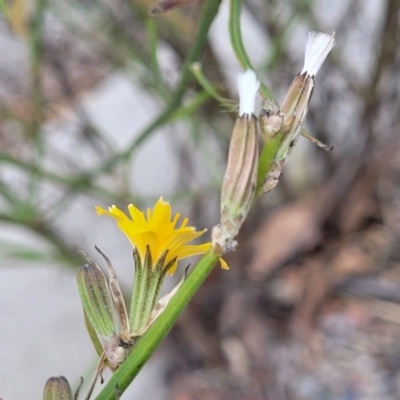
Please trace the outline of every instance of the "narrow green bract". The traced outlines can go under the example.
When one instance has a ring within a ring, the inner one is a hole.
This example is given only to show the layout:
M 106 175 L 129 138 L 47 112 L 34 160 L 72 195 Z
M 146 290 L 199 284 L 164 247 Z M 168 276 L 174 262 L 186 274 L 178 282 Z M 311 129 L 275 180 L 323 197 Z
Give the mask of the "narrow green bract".
M 139 256 L 137 251 L 134 252 L 135 268 L 135 280 L 131 303 L 129 321 L 130 319 L 130 329 L 133 335 L 140 333 L 147 325 L 149 321 L 151 313 L 157 301 L 162 284 L 166 274 L 175 262 L 175 258 L 165 265 L 165 262 L 168 251 L 164 252 L 155 265 L 153 263 L 149 247 L 147 247 L 145 259 L 142 261 Z

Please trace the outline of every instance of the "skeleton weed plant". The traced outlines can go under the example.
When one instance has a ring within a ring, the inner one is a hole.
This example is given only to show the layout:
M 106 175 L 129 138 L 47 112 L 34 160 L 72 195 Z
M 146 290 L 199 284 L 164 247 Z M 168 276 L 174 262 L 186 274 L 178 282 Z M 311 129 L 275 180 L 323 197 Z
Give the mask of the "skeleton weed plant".
M 235 239 L 256 198 L 274 188 L 278 182 L 282 169 L 300 134 L 307 114 L 314 86 L 315 76 L 335 43 L 334 34 L 311 32 L 306 45 L 304 66 L 291 85 L 280 108 L 275 100 L 268 99 L 263 101 L 260 117 L 256 115 L 255 100 L 261 84 L 251 69 L 238 76 L 239 112 L 232 133 L 226 171 L 221 190 L 221 221 L 212 230 L 212 241 L 197 245 L 190 242 L 204 234 L 205 230 L 199 231 L 187 225 L 186 218 L 178 228 L 179 213 L 172 218 L 170 204 L 160 198 L 152 211 L 148 209 L 146 215 L 133 205 L 128 206 L 130 217 L 115 206 L 105 209 L 96 207 L 97 214 L 111 216 L 134 247 L 135 276 L 129 313 L 126 308 L 114 268 L 106 256 L 98 249 L 108 267 L 108 280 L 93 259 L 87 258 L 87 264 L 79 268 L 77 274 L 78 285 L 84 311 L 85 322 L 91 339 L 100 357 L 96 378 L 107 366 L 114 374 L 97 399 L 114 399 L 126 389 L 163 338 L 219 259 L 223 268 L 228 269 L 227 264 L 220 258 L 226 253 L 235 249 L 237 244 Z M 159 299 L 159 293 L 165 277 L 174 273 L 180 259 L 203 254 L 202 259 L 186 279 L 185 275 L 177 286 L 167 295 Z M 65 377 L 49 378 L 44 395 L 45 400 L 72 400 L 72 392 Z M 260 133 L 265 143 L 261 155 L 258 146 Z M 92 391 L 91 387 L 85 399 L 90 397 Z

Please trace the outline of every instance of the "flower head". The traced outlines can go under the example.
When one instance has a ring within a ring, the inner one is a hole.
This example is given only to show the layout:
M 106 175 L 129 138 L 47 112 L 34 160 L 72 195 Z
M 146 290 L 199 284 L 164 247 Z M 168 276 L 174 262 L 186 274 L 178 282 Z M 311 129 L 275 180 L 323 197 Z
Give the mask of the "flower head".
M 185 218 L 178 228 L 177 225 L 180 214 L 171 215 L 171 205 L 160 197 L 152 210 L 148 209 L 146 215 L 132 204 L 128 206 L 129 216 L 113 205 L 106 210 L 96 206 L 97 215 L 110 215 L 134 247 L 135 275 L 130 305 L 129 313 L 112 263 L 100 249 L 94 246 L 107 264 L 108 279 L 93 259 L 86 257 L 87 263 L 77 269 L 77 283 L 84 311 L 85 322 L 89 335 L 100 358 L 96 376 L 100 376 L 104 368 L 109 367 L 113 372 L 123 363 L 140 339 L 154 322 L 164 311 L 185 281 L 186 272 L 176 287 L 169 293 L 159 298 L 160 291 L 166 274 L 172 274 L 176 269 L 178 260 L 188 257 L 205 253 L 210 248 L 211 242 L 195 245 L 189 243 L 203 234 L 206 230 L 198 231 L 193 227 L 187 226 L 189 220 Z M 221 259 L 222 268 L 228 269 L 226 262 Z
M 178 260 L 196 255 L 203 254 L 209 249 L 211 243 L 206 243 L 198 245 L 188 244 L 203 234 L 206 230 L 198 231 L 193 227 L 187 225 L 189 220 L 185 218 L 178 228 L 177 224 L 181 214 L 177 213 L 172 218 L 170 203 L 166 201 L 161 197 L 154 206 L 153 210 L 147 209 L 146 215 L 132 204 L 128 206 L 130 217 L 114 205 L 108 208 L 108 211 L 100 207 L 96 207 L 96 213 L 99 215 L 109 215 L 116 221 L 119 228 L 127 237 L 138 253 L 141 259 L 145 259 L 147 248 L 149 248 L 154 266 L 166 251 L 167 253 L 164 263 L 167 264 L 174 261 L 168 273 L 173 274 L 176 269 Z

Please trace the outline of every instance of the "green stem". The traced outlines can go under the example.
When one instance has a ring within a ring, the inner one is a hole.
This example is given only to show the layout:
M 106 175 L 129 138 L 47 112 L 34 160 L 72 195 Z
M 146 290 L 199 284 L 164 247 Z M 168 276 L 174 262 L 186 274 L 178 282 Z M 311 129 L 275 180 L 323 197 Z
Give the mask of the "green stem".
M 162 85 L 162 79 L 158 60 L 157 53 L 157 26 L 155 20 L 150 18 L 146 20 L 146 27 L 147 33 L 150 49 L 150 64 L 155 84 L 155 86 L 161 95 L 165 98 L 167 94 L 164 87 Z
M 187 105 L 183 106 L 172 113 L 169 118 L 167 122 L 172 122 L 179 119 L 188 118 L 193 118 L 193 113 L 203 104 L 210 99 L 210 94 L 204 91 L 197 94 Z
M 2 163 L 11 165 L 21 169 L 29 173 L 33 173 L 40 177 L 43 180 L 47 180 L 69 188 L 73 192 L 89 192 L 112 199 L 116 199 L 115 193 L 109 190 L 100 187 L 93 184 L 88 186 L 85 173 L 80 176 L 74 177 L 70 179 L 52 172 L 40 168 L 37 163 L 31 162 L 27 162 L 17 159 L 6 153 L 0 153 L 0 165 Z
M 125 362 L 121 365 L 101 392 L 96 398 L 96 400 L 114 400 L 116 393 L 123 393 L 137 375 L 143 366 L 169 331 L 198 289 L 212 270 L 219 257 L 212 249 L 205 254 L 179 290 L 177 294 L 173 297 L 166 308 L 141 339 Z
M 192 74 L 190 68 L 192 64 L 200 58 L 207 42 L 208 32 L 212 22 L 217 14 L 220 4 L 222 0 L 208 0 L 205 4 L 199 26 L 195 41 L 185 61 L 180 81 L 167 106 L 141 134 L 131 144 L 125 151 L 114 156 L 97 169 L 88 174 L 88 179 L 90 180 L 100 174 L 110 170 L 121 161 L 129 159 L 133 152 L 158 128 L 168 121 L 171 114 L 175 112 L 179 107 L 183 96 L 185 92 Z
M 219 102 L 225 107 L 232 110 L 234 102 L 221 96 L 215 88 L 209 81 L 203 73 L 201 68 L 201 64 L 198 62 L 196 62 L 191 65 L 191 70 L 193 74 L 197 81 L 207 93 Z
M 33 144 L 33 164 L 39 165 L 44 156 L 44 150 L 43 139 L 41 135 L 41 127 L 43 120 L 43 100 L 41 91 L 42 73 L 43 37 L 44 16 L 47 5 L 47 0 L 35 0 L 35 12 L 31 27 L 30 38 L 30 63 L 32 86 L 31 102 L 33 111 L 32 120 L 28 128 L 28 133 Z M 40 177 L 33 171 L 31 171 L 31 178 L 29 182 L 29 201 L 32 207 L 34 207 L 39 197 L 40 185 Z
M 262 187 L 267 174 L 276 155 L 280 144 L 284 134 L 283 132 L 278 132 L 272 139 L 265 142 L 262 152 L 259 159 L 258 169 L 257 173 L 256 192 L 255 190 L 256 195 L 254 199 L 255 201 L 258 195 L 262 194 Z
M 236 56 L 238 61 L 243 69 L 254 69 L 244 47 L 241 31 L 240 24 L 240 19 L 242 0 L 231 0 L 230 3 L 229 31 L 231 43 Z M 261 82 L 260 89 L 261 95 L 265 98 L 273 98 L 272 94 L 265 84 Z
M 5 1 L 6 0 L 0 0 L 0 13 L 1 13 L 6 16 L 7 14 L 7 7 Z
M 35 221 L 31 215 L 30 219 L 20 218 L 9 213 L 0 213 L 0 221 L 11 223 L 24 228 L 27 228 L 34 233 L 45 239 L 55 247 L 64 261 L 66 262 L 66 265 L 75 268 L 78 263 L 78 265 L 82 264 L 82 257 L 78 253 L 78 249 L 74 246 L 68 243 L 58 235 L 56 231 L 51 228 L 46 222 L 38 218 Z

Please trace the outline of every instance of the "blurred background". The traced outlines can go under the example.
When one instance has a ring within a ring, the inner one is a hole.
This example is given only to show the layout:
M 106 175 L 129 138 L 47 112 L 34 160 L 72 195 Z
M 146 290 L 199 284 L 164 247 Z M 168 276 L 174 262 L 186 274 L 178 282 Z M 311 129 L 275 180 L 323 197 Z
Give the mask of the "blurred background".
M 400 2 L 396 0 L 244 0 L 241 19 L 244 45 L 258 74 L 279 102 L 302 65 L 308 31 L 336 32 L 337 44 L 318 74 L 305 130 L 335 149 L 328 153 L 300 138 L 276 189 L 259 200 L 239 234 L 237 251 L 227 256 L 230 272 L 216 268 L 123 399 L 214 400 L 226 399 L 317 400 L 400 399 L 400 101 Z M 132 248 L 110 220 L 94 215 L 94 206 L 115 204 L 124 210 L 130 202 L 145 209 L 163 196 L 198 229 L 210 228 L 218 222 L 219 194 L 235 112 L 221 105 L 204 90 L 188 69 L 193 61 L 200 61 L 202 72 L 222 97 L 237 101 L 235 79 L 240 67 L 231 47 L 228 30 L 229 0 L 187 0 L 168 12 L 149 16 L 149 10 L 159 5 L 156 0 L 10 0 L 5 3 L 0 24 L 0 278 L 0 397 L 6 400 L 41 398 L 44 382 L 51 376 L 64 374 L 75 388 L 81 375 L 88 381 L 98 360 L 84 326 L 73 270 L 84 261 L 77 251 L 81 249 L 98 260 L 93 247 L 97 244 L 114 263 L 124 291 L 130 293 L 133 276 Z M 203 14 L 212 1 L 217 14 Z M 211 26 L 198 33 L 199 24 Z

